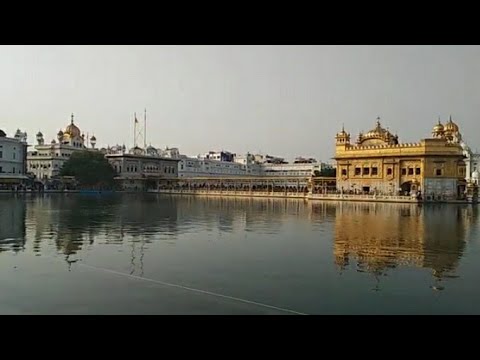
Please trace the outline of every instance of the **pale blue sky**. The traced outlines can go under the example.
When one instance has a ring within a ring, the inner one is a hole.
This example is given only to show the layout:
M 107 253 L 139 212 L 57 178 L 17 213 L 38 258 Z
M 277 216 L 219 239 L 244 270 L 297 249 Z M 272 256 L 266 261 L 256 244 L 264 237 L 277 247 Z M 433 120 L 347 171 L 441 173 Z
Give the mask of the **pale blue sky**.
M 478 147 L 480 98 L 480 47 L 476 46 L 98 46 L 0 46 L 0 127 L 10 135 L 19 127 L 29 133 L 29 142 L 33 144 L 35 133 L 40 129 L 49 141 L 69 123 L 71 112 L 75 114 L 78 126 L 86 133 L 94 132 L 100 145 L 120 143 L 133 144 L 133 112 L 142 113 L 146 106 L 148 113 L 148 142 L 157 147 L 176 146 L 184 153 L 193 155 L 211 150 L 229 150 L 239 153 L 260 151 L 290 158 L 301 155 L 327 161 L 334 153 L 334 134 L 343 126 L 355 136 L 359 131 L 374 128 L 376 116 L 381 116 L 383 125 L 398 133 L 401 142 L 412 142 L 429 135 L 439 115 L 446 120 L 451 113 L 472 147 Z

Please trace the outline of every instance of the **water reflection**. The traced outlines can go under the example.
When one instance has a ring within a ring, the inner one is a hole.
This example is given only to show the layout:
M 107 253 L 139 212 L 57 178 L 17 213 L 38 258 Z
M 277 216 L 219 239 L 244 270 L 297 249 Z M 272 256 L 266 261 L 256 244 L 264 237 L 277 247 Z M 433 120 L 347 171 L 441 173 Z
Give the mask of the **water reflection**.
M 288 218 L 306 218 L 308 209 L 307 203 L 299 200 L 293 199 L 231 198 L 209 197 L 202 198 L 188 197 L 180 197 L 175 200 L 178 207 L 178 215 L 183 226 L 188 224 L 195 227 L 202 223 L 208 230 L 218 230 L 224 232 L 244 231 L 276 234 L 279 230 L 279 226 L 285 222 Z
M 334 256 L 336 265 L 342 270 L 353 267 L 359 272 L 369 272 L 375 275 L 378 281 L 380 276 L 387 274 L 389 269 L 402 265 L 413 267 L 430 269 L 436 281 L 432 288 L 440 290 L 444 287 L 437 283 L 446 277 L 454 277 L 461 258 L 465 250 L 466 242 L 466 233 L 478 220 L 478 208 L 470 206 L 441 205 L 421 206 L 410 204 L 397 204 L 339 203 L 334 205 L 335 214 Z
M 175 203 L 165 199 L 159 207 L 158 199 L 151 197 L 139 199 L 132 196 L 73 196 L 46 196 L 27 199 L 28 207 L 26 219 L 28 230 L 32 231 L 28 237 L 34 239 L 33 250 L 40 253 L 42 241 L 53 241 L 57 249 L 67 255 L 75 254 L 86 244 L 92 245 L 97 237 L 101 234 L 106 243 L 122 243 L 127 233 L 135 241 L 150 242 L 157 233 L 164 233 L 174 237 L 177 231 L 177 216 Z
M 26 229 L 25 225 L 26 209 L 25 202 L 19 201 L 14 197 L 10 195 L 5 196 L 0 196 L 0 252 L 8 250 L 16 252 L 23 250 L 25 245 L 25 237 Z
M 62 254 L 69 265 L 79 259 L 75 256 L 81 251 L 88 252 L 95 244 L 116 245 L 130 245 L 121 251 L 129 251 L 132 275 L 138 268 L 138 274 L 143 274 L 143 265 L 146 251 L 153 241 L 175 242 L 180 235 L 191 234 L 191 241 L 195 241 L 195 235 L 201 232 L 214 232 L 213 239 L 224 234 L 246 234 L 271 235 L 275 238 L 281 237 L 285 224 L 301 226 L 299 236 L 310 237 L 316 242 L 332 242 L 334 253 L 317 255 L 324 261 L 334 262 L 341 271 L 367 272 L 379 279 L 391 269 L 401 266 L 430 269 L 436 280 L 454 276 L 466 247 L 466 239 L 475 237 L 470 231 L 478 231 L 478 208 L 473 206 L 438 205 L 424 206 L 405 204 L 310 202 L 292 199 L 202 198 L 136 194 L 105 196 L 53 195 L 16 197 L 8 195 L 0 198 L 0 251 L 20 251 L 29 247 L 37 255 L 51 255 Z
M 13 196 L 9 195 L 0 199 L 0 220 L 3 224 L 0 228 L 0 250 L 22 249 L 27 238 L 31 243 L 32 251 L 39 255 L 43 252 L 51 255 L 52 248 L 68 257 L 77 253 L 86 246 L 92 245 L 100 239 L 106 244 L 123 244 L 127 236 L 129 242 L 142 243 L 142 247 L 154 240 L 174 241 L 179 233 L 196 233 L 200 230 L 216 231 L 228 233 L 243 231 L 277 234 L 280 226 L 289 218 L 308 219 L 308 203 L 296 200 L 268 199 L 251 199 L 174 197 L 149 195 L 96 196 L 73 195 Z M 134 248 L 131 257 L 136 257 Z

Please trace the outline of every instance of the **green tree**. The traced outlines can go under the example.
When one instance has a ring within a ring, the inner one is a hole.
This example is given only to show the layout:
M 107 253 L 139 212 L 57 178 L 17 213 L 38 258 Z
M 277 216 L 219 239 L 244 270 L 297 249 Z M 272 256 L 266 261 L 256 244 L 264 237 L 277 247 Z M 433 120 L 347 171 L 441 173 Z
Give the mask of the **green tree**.
M 327 168 L 323 168 L 319 173 L 319 171 L 315 171 L 315 176 L 324 177 L 336 177 L 336 170 L 335 168 L 325 167 Z
M 114 184 L 115 171 L 109 163 L 102 153 L 90 151 L 80 151 L 72 154 L 69 160 L 65 163 L 60 172 L 60 176 L 74 176 L 81 187 L 100 188 L 112 188 Z

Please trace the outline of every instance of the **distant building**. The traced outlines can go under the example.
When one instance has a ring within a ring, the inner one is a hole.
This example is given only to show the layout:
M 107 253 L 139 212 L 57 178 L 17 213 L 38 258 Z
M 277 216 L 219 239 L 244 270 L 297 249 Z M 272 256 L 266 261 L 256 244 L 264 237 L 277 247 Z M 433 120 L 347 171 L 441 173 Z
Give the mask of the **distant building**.
M 268 163 L 262 164 L 263 175 L 268 176 L 301 177 L 308 177 L 320 174 L 322 170 L 326 165 L 322 163 L 312 162 L 301 162 L 297 163 L 296 162 L 292 163 L 282 163 L 284 164 Z
M 209 152 L 204 154 L 203 156 L 199 156 L 199 158 L 207 160 L 214 160 L 224 162 L 233 162 L 236 155 L 232 153 L 227 151 L 223 151 L 217 152 L 213 151 L 209 151 Z
M 280 157 L 267 155 L 265 156 L 257 154 L 258 155 L 253 155 L 254 162 L 260 165 L 259 170 L 259 174 L 262 176 L 272 176 L 295 177 L 308 177 L 321 174 L 320 173 L 323 169 L 331 166 L 327 164 L 319 162 L 313 158 L 296 157 L 293 163 L 288 163 L 285 159 Z
M 245 175 L 250 176 L 260 176 L 264 173 L 263 172 L 262 164 L 257 161 L 256 159 L 256 155 L 249 153 L 248 153 L 244 155 L 236 155 L 234 161 L 237 163 L 244 165 L 245 169 Z
M 201 177 L 224 176 L 242 176 L 251 175 L 247 170 L 247 166 L 240 163 L 228 161 L 222 161 L 182 156 L 179 163 L 179 177 Z
M 161 180 L 178 178 L 178 165 L 179 159 L 168 158 L 160 156 L 158 151 L 154 147 L 149 147 L 145 150 L 137 146 L 131 149 L 126 154 L 125 147 L 117 146 L 113 148 L 109 148 L 105 156 L 118 175 L 115 179 L 119 187 L 124 190 L 143 190 L 154 189 L 158 187 L 158 182 Z
M 261 164 L 267 163 L 276 164 L 287 164 L 288 162 L 283 158 L 269 155 L 265 155 L 255 154 L 254 157 L 255 162 Z
M 179 170 L 178 169 L 179 177 L 219 177 L 223 176 L 228 177 L 233 176 L 244 177 L 253 176 L 257 177 L 262 176 L 305 177 L 309 177 L 320 173 L 322 169 L 330 165 L 318 162 L 312 158 L 305 159 L 300 157 L 296 159 L 294 163 L 289 163 L 283 158 L 274 156 L 254 154 L 248 153 L 244 155 L 239 155 L 233 154 L 233 158 L 228 156 L 223 158 L 233 159 L 233 161 L 221 161 L 216 159 L 222 158 L 220 153 L 209 152 L 210 156 L 200 156 L 196 158 L 180 155 Z
M 317 163 L 317 160 L 313 158 L 310 158 L 296 157 L 293 163 L 296 164 L 308 164 Z
M 466 178 L 465 178 L 467 182 L 472 182 L 477 185 L 479 185 L 480 160 L 480 153 L 474 153 L 469 147 L 466 143 L 462 142 L 461 145 L 462 146 L 465 158 L 464 161 L 466 165 Z
M 7 137 L 5 132 L 0 129 L 0 187 L 22 184 L 29 178 L 26 175 L 26 165 L 27 141 L 27 134 L 19 130 L 18 129 L 13 138 Z
M 167 147 L 163 150 L 160 150 L 159 152 L 161 156 L 174 159 L 179 159 L 180 157 L 180 153 L 178 148 L 171 148 Z
M 86 150 L 96 150 L 96 139 L 93 134 L 89 140 L 74 123 L 74 116 L 72 113 L 70 124 L 62 131 L 61 129 L 57 134 L 57 140 L 53 139 L 50 143 L 45 143 L 44 135 L 39 131 L 36 136 L 37 143 L 33 151 L 27 153 L 27 168 L 28 172 L 33 174 L 39 181 L 45 181 L 59 175 L 60 171 L 64 164 L 71 156 L 75 152 Z M 87 148 L 86 143 L 89 143 L 90 148 Z

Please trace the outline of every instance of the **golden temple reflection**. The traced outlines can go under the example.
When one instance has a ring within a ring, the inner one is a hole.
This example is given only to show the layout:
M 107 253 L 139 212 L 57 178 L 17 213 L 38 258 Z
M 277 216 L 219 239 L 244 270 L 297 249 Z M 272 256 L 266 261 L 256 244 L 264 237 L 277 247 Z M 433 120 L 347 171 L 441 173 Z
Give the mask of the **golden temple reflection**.
M 433 276 L 439 278 L 451 276 L 456 270 L 465 248 L 465 240 L 466 232 L 478 218 L 478 208 L 460 206 L 450 207 L 441 205 L 424 207 L 411 204 L 350 203 L 341 202 L 336 204 L 334 247 L 334 262 L 342 270 L 355 263 L 358 272 L 368 272 L 378 275 L 385 274 L 389 268 L 393 268 L 401 265 L 406 266 L 431 269 Z

